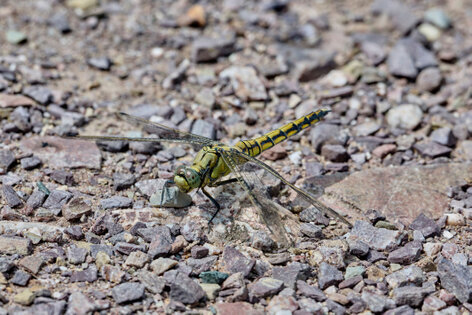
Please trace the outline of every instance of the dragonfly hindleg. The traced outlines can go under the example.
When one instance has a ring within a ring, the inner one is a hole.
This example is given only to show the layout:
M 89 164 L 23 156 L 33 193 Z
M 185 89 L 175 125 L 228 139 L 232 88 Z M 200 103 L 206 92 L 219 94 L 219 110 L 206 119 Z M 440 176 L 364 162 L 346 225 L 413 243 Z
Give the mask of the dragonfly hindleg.
M 215 183 L 210 186 L 212 187 L 216 187 L 232 183 L 237 182 L 238 182 L 238 179 L 236 178 L 231 178 L 231 179 L 220 181 Z

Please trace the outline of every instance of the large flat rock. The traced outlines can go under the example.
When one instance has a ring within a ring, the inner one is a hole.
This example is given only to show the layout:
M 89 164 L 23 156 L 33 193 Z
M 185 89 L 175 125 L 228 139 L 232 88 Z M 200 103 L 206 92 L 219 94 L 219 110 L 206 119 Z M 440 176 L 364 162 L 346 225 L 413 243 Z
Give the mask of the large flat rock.
M 99 169 L 101 164 L 101 155 L 100 151 L 94 142 L 56 137 L 52 136 L 37 136 L 21 140 L 21 149 L 27 153 L 31 153 L 40 158 L 42 162 L 52 169 L 75 168 L 79 168 L 83 167 L 91 169 Z
M 409 224 L 421 213 L 433 218 L 438 218 L 447 210 L 449 199 L 446 194 L 448 187 L 457 185 L 472 173 L 472 163 L 452 163 L 448 164 L 403 166 L 363 170 L 352 174 L 325 189 L 325 193 L 321 199 L 336 210 L 354 219 L 365 219 L 364 212 L 370 209 L 376 209 L 380 211 L 392 222 L 399 221 L 405 224 Z

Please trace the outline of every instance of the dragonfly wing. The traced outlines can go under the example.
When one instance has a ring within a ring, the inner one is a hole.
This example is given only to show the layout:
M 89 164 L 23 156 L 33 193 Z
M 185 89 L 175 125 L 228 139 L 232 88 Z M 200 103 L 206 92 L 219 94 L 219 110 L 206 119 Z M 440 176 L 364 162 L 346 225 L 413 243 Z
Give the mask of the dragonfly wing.
M 131 123 L 143 126 L 145 131 L 149 133 L 157 135 L 161 140 L 167 139 L 167 141 L 178 140 L 172 142 L 183 142 L 195 144 L 199 144 L 203 146 L 218 143 L 215 140 L 202 136 L 186 132 L 173 128 L 154 122 L 149 121 L 145 119 L 127 114 L 122 112 L 117 115 L 121 118 Z
M 252 162 L 259 167 L 262 168 L 273 176 L 278 179 L 298 193 L 298 195 L 310 203 L 314 206 L 319 210 L 330 217 L 335 218 L 339 220 L 344 223 L 350 227 L 353 226 L 344 217 L 331 208 L 323 204 L 305 190 L 299 188 L 288 181 L 269 165 L 255 158 L 234 149 L 231 151 L 234 156 L 237 156 L 236 160 L 238 160 L 242 163 Z
M 289 247 L 292 243 L 285 228 L 284 222 L 286 219 L 282 218 L 283 214 L 283 210 L 285 210 L 285 216 L 294 216 L 290 212 L 279 205 L 272 202 L 265 192 L 265 186 L 255 173 L 249 170 L 244 169 L 244 166 L 238 163 L 238 158 L 232 155 L 230 151 L 224 150 L 220 152 L 223 159 L 238 180 L 238 181 L 247 194 L 250 200 L 255 207 L 267 227 L 280 246 L 285 247 Z
M 190 144 L 200 146 L 205 145 L 200 142 L 195 141 L 191 140 L 180 139 L 168 138 L 144 137 L 134 137 L 112 136 L 106 136 L 84 135 L 77 135 L 75 136 L 64 136 L 64 138 L 79 139 L 87 140 L 106 141 L 117 141 L 140 142 L 168 142 L 175 143 Z

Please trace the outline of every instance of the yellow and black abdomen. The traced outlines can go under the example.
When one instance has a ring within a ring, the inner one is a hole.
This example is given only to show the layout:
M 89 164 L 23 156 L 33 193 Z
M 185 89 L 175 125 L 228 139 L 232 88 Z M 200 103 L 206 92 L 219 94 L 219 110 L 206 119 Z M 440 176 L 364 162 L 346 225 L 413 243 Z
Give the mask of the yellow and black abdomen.
M 271 148 L 277 144 L 297 134 L 301 131 L 320 121 L 320 120 L 331 111 L 326 109 L 322 109 L 313 112 L 266 134 L 255 139 L 239 141 L 235 146 L 240 148 L 245 153 L 254 157 Z

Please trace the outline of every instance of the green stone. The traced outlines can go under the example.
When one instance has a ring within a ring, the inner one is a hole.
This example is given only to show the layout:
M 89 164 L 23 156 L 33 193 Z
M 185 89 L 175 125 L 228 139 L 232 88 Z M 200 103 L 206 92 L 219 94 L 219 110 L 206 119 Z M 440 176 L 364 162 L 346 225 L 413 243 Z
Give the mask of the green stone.
M 14 44 L 20 44 L 26 42 L 27 38 L 26 34 L 22 32 L 14 30 L 10 30 L 6 32 L 6 38 L 9 43 Z
M 364 274 L 366 270 L 365 267 L 361 266 L 356 266 L 354 267 L 347 267 L 346 270 L 345 275 L 345 279 L 349 279 L 355 277 L 359 275 L 363 275 Z
M 204 283 L 211 283 L 220 284 L 225 280 L 228 278 L 229 274 L 217 271 L 206 271 L 208 272 L 204 272 L 200 273 L 199 277 L 202 281 Z
M 15 295 L 14 298 L 14 302 L 21 305 L 27 306 L 32 304 L 35 298 L 35 294 L 29 289 L 26 289 L 21 292 Z
M 376 228 L 384 228 L 390 230 L 397 230 L 397 227 L 393 224 L 389 222 L 385 221 L 378 221 L 375 225 Z

